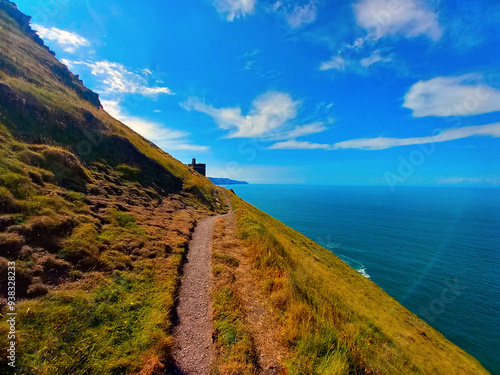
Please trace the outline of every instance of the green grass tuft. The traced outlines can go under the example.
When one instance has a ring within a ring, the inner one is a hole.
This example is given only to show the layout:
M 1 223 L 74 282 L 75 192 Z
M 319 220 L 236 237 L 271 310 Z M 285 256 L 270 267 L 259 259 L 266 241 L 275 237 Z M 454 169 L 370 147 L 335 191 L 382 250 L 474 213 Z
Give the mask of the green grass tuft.
M 134 167 L 125 164 L 121 164 L 114 168 L 118 173 L 122 175 L 126 180 L 130 181 L 135 182 L 139 181 L 141 175 L 141 171 L 140 168 Z

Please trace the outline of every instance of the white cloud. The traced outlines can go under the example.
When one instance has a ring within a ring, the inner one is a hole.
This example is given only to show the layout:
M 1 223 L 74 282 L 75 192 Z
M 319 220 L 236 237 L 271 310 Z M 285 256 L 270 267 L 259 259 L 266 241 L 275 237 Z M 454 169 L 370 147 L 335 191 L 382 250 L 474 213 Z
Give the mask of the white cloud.
M 274 12 L 278 11 L 283 5 L 283 1 L 279 0 L 277 1 L 271 5 L 270 9 Z
M 320 70 L 331 70 L 346 71 L 359 74 L 365 74 L 370 66 L 376 63 L 383 62 L 388 62 L 392 61 L 392 56 L 382 56 L 379 50 L 375 50 L 368 56 L 363 58 L 357 57 L 356 58 L 352 57 L 350 59 L 346 59 L 340 56 L 335 56 L 330 60 L 326 62 L 322 62 L 320 66 Z
M 89 62 L 63 59 L 63 63 L 72 69 L 89 69 L 90 73 L 98 78 L 97 89 L 104 99 L 101 102 L 106 111 L 112 116 L 126 125 L 147 139 L 153 142 L 165 150 L 181 150 L 206 151 L 209 147 L 190 144 L 187 140 L 189 133 L 165 127 L 162 123 L 146 120 L 128 113 L 122 109 L 127 94 L 137 94 L 154 100 L 159 94 L 173 94 L 168 87 L 149 87 L 149 81 L 145 77 L 151 78 L 154 74 L 148 69 L 143 69 L 135 73 L 129 70 L 122 64 L 106 61 Z M 155 109 L 153 113 L 161 113 L 161 109 Z
M 85 38 L 75 33 L 74 33 L 56 28 L 55 27 L 47 28 L 41 25 L 33 24 L 32 27 L 36 30 L 38 34 L 42 39 L 54 41 L 62 47 L 65 52 L 71 53 L 75 52 L 79 48 L 85 46 L 90 46 L 90 42 Z
M 343 58 L 340 56 L 334 56 L 332 59 L 326 62 L 322 62 L 320 66 L 320 70 L 329 70 L 333 69 L 338 70 L 344 70 L 346 69 L 347 61 Z
M 357 38 L 352 45 L 346 44 L 345 43 L 345 48 L 350 49 L 361 49 L 365 43 L 366 39 L 361 37 Z
M 344 149 L 351 148 L 371 150 L 378 150 L 401 146 L 414 145 L 443 142 L 466 138 L 474 136 L 485 136 L 500 137 L 500 123 L 495 123 L 493 124 L 447 129 L 434 136 L 430 136 L 407 138 L 393 138 L 383 137 L 359 139 L 355 139 L 336 143 L 334 146 L 335 149 Z
M 319 132 L 326 129 L 323 124 L 318 122 L 306 125 L 295 126 L 291 123 L 297 116 L 299 107 L 302 102 L 293 100 L 291 96 L 287 93 L 269 91 L 259 96 L 253 100 L 251 108 L 247 115 L 243 115 L 241 107 L 217 108 L 206 104 L 196 99 L 192 99 L 182 105 L 186 110 L 195 110 L 207 114 L 213 118 L 220 129 L 229 130 L 228 138 L 252 138 L 285 139 Z
M 129 71 L 125 66 L 119 63 L 107 61 L 106 60 L 93 62 L 63 60 L 63 62 L 71 68 L 79 65 L 89 68 L 92 74 L 98 77 L 102 86 L 97 89 L 102 92 L 100 93 L 117 95 L 118 94 L 135 94 L 154 97 L 160 94 L 172 94 L 172 91 L 167 87 L 149 87 L 147 79 L 139 74 Z M 143 71 L 144 74 L 149 75 L 148 73 Z
M 122 122 L 136 132 L 165 150 L 181 150 L 204 151 L 208 150 L 207 146 L 192 145 L 184 139 L 190 134 L 182 131 L 166 128 L 163 124 L 142 119 L 138 117 L 126 114 L 121 107 L 120 102 L 111 100 L 103 100 L 102 104 L 105 110 L 113 117 Z
M 310 149 L 308 150 L 315 149 L 326 149 L 324 150 L 332 149 L 332 145 L 328 144 L 311 143 L 311 142 L 306 141 L 288 140 L 289 141 L 279 142 L 274 144 L 267 149 Z
M 380 55 L 380 50 L 376 50 L 372 52 L 372 54 L 368 57 L 364 58 L 360 60 L 360 65 L 364 67 L 368 67 L 373 64 L 379 62 L 388 62 L 392 61 L 392 58 L 388 56 L 389 57 L 384 57 Z
M 441 25 L 439 23 L 437 13 L 421 0 L 362 0 L 353 5 L 355 13 L 357 24 L 368 31 L 371 38 L 378 39 L 387 36 L 391 36 L 402 35 L 408 38 L 420 36 L 426 36 L 435 41 L 440 39 L 443 33 Z
M 74 65 L 73 66 L 73 61 L 68 59 L 63 58 L 62 57 L 61 62 L 65 65 L 70 69 L 73 69 Z
M 444 142 L 476 136 L 483 136 L 500 137 L 500 123 L 493 123 L 493 124 L 447 129 L 434 136 L 430 136 L 406 138 L 391 138 L 387 137 L 365 138 L 355 139 L 339 142 L 332 144 L 321 144 L 306 142 L 289 141 L 277 143 L 269 147 L 271 149 L 324 149 L 328 150 L 347 149 L 380 150 L 394 147 L 423 144 Z
M 288 23 L 291 28 L 298 28 L 305 24 L 310 23 L 315 21 L 317 14 L 317 7 L 314 1 L 303 5 L 295 5 L 292 11 L 286 14 L 286 18 Z
M 213 3 L 216 8 L 217 12 L 225 17 L 227 21 L 232 22 L 236 18 L 245 17 L 245 16 L 253 13 L 255 8 L 256 0 L 214 0 Z
M 318 0 L 302 0 L 300 5 L 293 0 L 279 0 L 271 4 L 263 7 L 269 12 L 275 13 L 283 17 L 287 22 L 290 28 L 295 29 L 299 28 L 304 25 L 314 22 L 316 20 L 318 9 Z
M 477 74 L 472 74 L 455 77 L 437 77 L 427 81 L 420 81 L 414 84 L 405 96 L 403 106 L 413 110 L 413 117 L 438 116 L 442 117 L 451 116 L 468 116 L 500 111 L 500 90 L 482 83 L 483 79 L 481 75 Z

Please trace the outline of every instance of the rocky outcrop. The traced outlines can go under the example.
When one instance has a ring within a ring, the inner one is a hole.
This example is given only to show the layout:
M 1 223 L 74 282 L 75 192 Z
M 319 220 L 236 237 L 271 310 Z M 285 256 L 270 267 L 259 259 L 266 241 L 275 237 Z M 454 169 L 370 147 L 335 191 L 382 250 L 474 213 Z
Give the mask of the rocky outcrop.
M 77 93 L 79 97 L 87 101 L 97 108 L 102 108 L 101 102 L 100 102 L 98 94 L 89 89 L 84 86 L 83 81 L 79 79 L 79 76 L 73 74 L 69 70 L 65 65 L 60 64 L 56 64 L 51 67 L 52 73 L 64 84 L 72 89 Z
M 79 97 L 87 101 L 97 108 L 102 108 L 98 94 L 85 87 L 79 77 L 70 72 L 68 68 L 55 59 L 54 64 L 51 68 L 51 70 L 58 80 L 75 91 Z M 2 10 L 16 22 L 23 33 L 49 52 L 55 57 L 55 53 L 48 48 L 39 36 L 36 31 L 30 27 L 31 17 L 26 15 L 19 10 L 16 4 L 6 0 L 0 0 L 0 10 Z M 0 69 L 12 76 L 22 76 L 15 65 L 6 58 L 0 58 Z
M 0 9 L 5 11 L 8 15 L 18 23 L 19 27 L 25 34 L 27 36 L 34 40 L 38 44 L 46 48 L 51 54 L 55 55 L 49 48 L 45 46 L 44 42 L 31 27 L 30 24 L 32 17 L 26 15 L 19 10 L 16 4 L 7 0 L 0 0 Z

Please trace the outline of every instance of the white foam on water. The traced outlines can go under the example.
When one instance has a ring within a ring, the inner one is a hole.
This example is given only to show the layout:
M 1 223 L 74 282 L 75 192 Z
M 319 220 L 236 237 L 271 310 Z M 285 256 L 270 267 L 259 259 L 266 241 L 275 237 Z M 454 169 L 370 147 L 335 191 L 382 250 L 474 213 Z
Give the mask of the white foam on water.
M 363 276 L 369 279 L 372 277 L 366 272 L 366 268 L 362 267 L 364 268 L 361 268 L 357 269 L 357 273 L 358 272 Z
M 343 262 L 347 264 L 354 269 L 363 276 L 371 280 L 371 276 L 366 272 L 366 268 L 362 263 L 342 254 L 337 254 L 337 255 Z

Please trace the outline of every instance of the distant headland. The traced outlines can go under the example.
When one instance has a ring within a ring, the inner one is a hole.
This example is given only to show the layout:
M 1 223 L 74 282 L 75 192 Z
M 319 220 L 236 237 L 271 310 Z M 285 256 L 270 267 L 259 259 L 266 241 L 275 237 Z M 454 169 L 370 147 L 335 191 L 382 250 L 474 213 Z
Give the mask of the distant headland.
M 248 182 L 244 181 L 239 181 L 226 178 L 208 177 L 211 181 L 213 183 L 216 185 L 230 185 L 245 184 L 249 184 Z M 206 164 L 197 163 L 196 158 L 193 158 L 191 164 L 187 164 L 191 169 L 204 176 L 206 176 Z
M 228 178 L 224 178 L 208 177 L 215 185 L 230 185 L 245 184 L 249 184 L 249 183 L 245 181 L 241 181 L 233 180 Z

